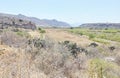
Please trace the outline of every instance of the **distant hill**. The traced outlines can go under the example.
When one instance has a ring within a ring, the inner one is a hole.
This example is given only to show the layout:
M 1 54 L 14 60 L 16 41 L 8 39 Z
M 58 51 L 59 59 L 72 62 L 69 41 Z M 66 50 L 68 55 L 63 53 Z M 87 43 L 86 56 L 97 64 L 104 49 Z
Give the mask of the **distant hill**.
M 10 27 L 22 28 L 29 29 L 34 29 L 32 30 L 36 29 L 36 27 L 35 23 L 32 22 L 27 20 L 16 18 L 15 17 L 11 15 L 11 16 L 6 14 L 4 15 L 5 14 L 0 14 L 0 29 L 2 29 Z
M 10 17 L 14 18 L 12 17 L 19 19 L 27 20 L 33 22 L 34 23 L 38 26 L 47 27 L 70 27 L 70 24 L 69 24 L 65 22 L 54 20 L 56 19 L 51 20 L 45 19 L 41 19 L 34 17 L 30 17 L 20 14 L 16 15 L 8 14 L 0 13 L 0 16 L 5 16 Z
M 96 29 L 97 28 L 102 28 L 100 29 L 105 28 L 116 28 L 120 29 L 120 23 L 85 23 L 87 24 L 83 24 L 78 27 L 87 28 L 92 28 Z

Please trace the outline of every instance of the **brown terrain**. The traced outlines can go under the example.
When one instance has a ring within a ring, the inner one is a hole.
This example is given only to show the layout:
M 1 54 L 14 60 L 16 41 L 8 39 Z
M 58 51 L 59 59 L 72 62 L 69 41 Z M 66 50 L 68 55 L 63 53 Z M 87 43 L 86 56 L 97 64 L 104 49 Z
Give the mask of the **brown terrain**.
M 68 33 L 68 32 L 61 29 L 46 29 L 46 34 L 44 35 L 48 36 L 56 41 L 65 41 L 66 40 L 71 41 L 80 45 L 83 46 L 84 46 L 88 45 L 92 42 L 94 41 L 89 40 L 87 36 L 79 36 L 74 34 Z
M 26 49 L 25 50 L 21 48 L 17 48 L 6 45 L 2 43 L 1 42 L 0 47 L 0 78 L 52 78 L 53 77 L 51 73 L 50 75 L 48 75 L 44 72 L 50 71 L 53 72 L 49 68 L 53 68 L 51 67 L 50 67 L 43 69 L 46 71 L 41 71 L 36 68 L 36 64 L 37 65 L 39 64 L 38 60 L 40 57 L 37 59 L 33 60 L 32 55 L 28 53 L 28 54 L 25 53 Z M 52 40 L 57 42 L 70 41 L 76 43 L 81 46 L 84 47 L 88 47 L 89 44 L 93 42 L 94 41 L 88 40 L 90 39 L 86 36 L 81 36 L 70 33 L 62 29 L 45 29 L 46 33 L 42 33 L 40 34 L 38 30 L 32 31 L 34 30 L 28 30 L 29 35 L 31 35 L 31 38 L 44 38 L 48 37 Z M 67 73 L 66 77 L 61 76 L 61 78 L 80 78 L 79 76 L 80 74 L 81 78 L 88 78 L 88 71 L 87 73 L 84 67 L 85 66 L 87 65 L 81 65 L 83 66 L 83 69 L 78 71 L 82 71 L 80 73 L 74 69 L 79 69 L 77 68 L 76 67 L 77 65 L 75 60 L 72 59 L 72 57 L 69 57 L 68 61 L 65 63 L 69 65 L 69 64 L 73 64 L 73 69 L 76 73 L 72 72 L 74 71 L 69 72 L 73 74 L 69 76 Z M 60 58 L 59 52 L 57 55 L 57 53 L 52 55 L 48 53 L 48 54 L 43 55 L 45 56 L 49 59 L 45 59 L 42 63 L 48 66 L 50 65 L 48 65 L 50 62 L 48 62 L 54 60 L 56 59 L 54 58 L 62 60 Z M 83 54 L 81 54 L 80 57 L 80 59 L 84 60 L 87 59 L 85 55 Z M 68 69 L 69 70 L 63 70 L 68 72 L 72 69 L 71 68 L 70 66 L 70 70 L 68 66 Z M 114 60 L 114 58 L 107 58 L 107 60 Z M 119 71 L 119 67 L 117 65 L 116 67 L 117 71 Z M 103 46 L 100 48 L 105 48 L 109 46 Z M 32 51 L 36 51 L 37 50 L 33 48 Z M 116 50 L 114 51 L 119 51 L 119 48 Z M 41 50 L 39 51 L 43 51 L 45 50 Z M 60 77 L 55 76 L 58 78 Z M 99 45 L 101 44 L 99 43 L 98 43 Z M 22 46 L 23 48 L 25 47 L 23 46 Z M 53 51 L 52 49 L 51 53 Z M 53 70 L 55 71 L 57 69 Z M 27 48 L 26 46 L 25 48 Z M 49 51 L 48 49 L 47 51 Z M 45 61 L 49 61 L 47 62 Z M 55 62 L 57 61 L 53 61 Z M 49 76 L 51 75 L 51 77 Z M 96 78 L 98 78 L 97 76 Z M 104 78 L 106 78 L 105 76 Z M 46 51 L 45 52 L 46 54 Z M 99 58 L 99 55 L 98 56 Z M 50 56 L 52 57 L 49 57 Z M 75 65 L 75 68 L 74 67 Z

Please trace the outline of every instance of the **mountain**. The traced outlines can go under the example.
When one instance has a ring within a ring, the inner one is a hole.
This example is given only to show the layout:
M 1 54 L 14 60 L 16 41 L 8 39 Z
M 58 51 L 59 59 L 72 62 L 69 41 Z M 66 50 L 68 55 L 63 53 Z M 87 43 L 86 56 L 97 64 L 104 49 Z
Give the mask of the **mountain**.
M 67 22 L 58 21 L 55 19 L 51 20 L 45 19 L 41 19 L 34 17 L 30 17 L 20 14 L 17 15 L 7 14 L 0 13 L 0 16 L 5 16 L 10 17 L 14 18 L 12 17 L 19 19 L 27 20 L 33 22 L 34 23 L 38 26 L 47 27 L 70 27 L 70 24 L 66 23 Z
M 78 27 L 87 28 L 95 28 L 93 29 L 101 28 L 99 29 L 106 28 L 116 28 L 120 29 L 120 23 L 85 23 L 87 24 L 83 24 Z
M 19 14 L 15 17 L 19 18 L 32 21 L 33 22 L 37 25 L 39 26 L 43 26 L 50 27 L 48 26 L 55 27 L 70 27 L 70 24 L 66 23 L 67 22 L 58 21 L 55 19 L 51 20 L 45 19 L 41 19 L 34 17 L 28 17 L 21 14 Z
M 32 30 L 36 29 L 36 27 L 35 23 L 32 22 L 27 20 L 16 18 L 15 19 L 14 15 L 2 14 L 0 14 L 0 29 L 2 29 L 10 27 L 22 28 L 29 29 L 34 29 Z

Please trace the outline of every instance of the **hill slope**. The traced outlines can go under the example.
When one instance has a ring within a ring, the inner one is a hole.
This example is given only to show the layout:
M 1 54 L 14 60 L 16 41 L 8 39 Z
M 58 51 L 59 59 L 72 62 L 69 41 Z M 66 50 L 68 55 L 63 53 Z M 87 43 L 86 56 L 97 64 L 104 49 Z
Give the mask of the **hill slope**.
M 88 23 L 80 25 L 80 27 L 91 28 L 119 28 L 120 30 L 120 23 Z
M 54 20 L 56 19 L 51 20 L 45 19 L 41 19 L 34 17 L 30 17 L 20 14 L 16 15 L 8 14 L 0 13 L 0 17 L 1 16 L 14 17 L 15 18 L 27 20 L 33 22 L 37 25 L 39 26 L 50 27 L 70 27 L 70 24 L 69 24 L 65 22 Z
M 13 16 L 10 17 L 9 15 L 4 15 L 0 14 L 0 29 L 11 27 L 21 28 L 30 29 L 36 29 L 36 25 L 30 21 L 22 19 L 16 18 Z

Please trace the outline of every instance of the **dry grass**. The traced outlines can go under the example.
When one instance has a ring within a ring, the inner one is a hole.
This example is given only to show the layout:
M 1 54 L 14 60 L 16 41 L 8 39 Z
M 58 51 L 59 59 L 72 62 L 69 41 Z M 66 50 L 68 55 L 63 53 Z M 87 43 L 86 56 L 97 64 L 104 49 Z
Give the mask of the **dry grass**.
M 67 39 L 71 41 L 71 43 L 76 42 L 78 41 L 75 41 L 81 38 L 73 35 L 74 34 L 70 35 L 71 34 L 67 33 L 64 35 L 65 32 L 60 31 L 62 30 L 57 30 L 53 31 L 49 29 L 46 33 L 46 35 L 44 39 L 38 38 L 40 37 L 37 31 L 29 31 L 29 33 L 32 37 L 33 38 L 22 37 L 16 34 L 12 31 L 9 31 L 1 33 L 1 39 L 0 39 L 3 44 L 0 44 L 0 49 L 6 49 L 1 51 L 0 50 L 1 55 L 0 56 L 0 78 L 89 78 L 89 74 L 91 76 L 89 71 L 91 71 L 94 69 L 89 70 L 89 65 L 90 59 L 95 59 L 97 58 L 104 61 L 94 60 L 93 61 L 98 67 L 102 65 L 98 65 L 99 63 L 105 65 L 105 66 L 111 64 L 108 68 L 107 73 L 112 75 L 108 75 L 114 78 L 118 78 L 119 77 L 119 73 L 117 72 L 120 72 L 119 67 L 119 57 L 116 57 L 116 61 L 111 63 L 103 59 L 105 58 L 105 57 L 113 55 L 119 55 L 118 50 L 113 51 L 109 51 L 108 47 L 107 46 L 89 47 L 83 47 L 87 50 L 87 54 L 84 52 L 79 52 L 77 53 L 77 57 L 74 57 L 71 52 L 71 48 L 70 50 L 67 46 L 57 42 L 57 41 L 63 41 L 67 40 Z M 79 45 L 85 42 L 81 42 L 78 42 Z M 86 45 L 90 44 L 89 43 L 89 39 L 87 44 L 86 42 Z M 16 45 L 21 45 L 18 47 L 14 46 Z M 49 36 L 52 35 L 50 38 L 46 36 Z M 70 39 L 71 37 L 76 39 Z M 77 45 L 77 47 L 83 48 L 81 47 Z M 53 38 L 57 39 L 57 40 L 52 40 L 54 39 Z M 58 34 L 57 34 L 54 32 L 58 32 Z M 107 78 L 107 76 L 103 76 L 106 78 Z M 56 34 L 51 33 L 53 32 Z M 86 37 L 82 38 L 83 39 Z M 113 68 L 110 67 L 112 66 Z M 99 78 L 101 77 L 96 77 Z
M 63 29 L 46 29 L 46 33 L 45 34 L 56 41 L 65 41 L 66 40 L 74 42 L 82 46 L 87 46 L 88 45 L 92 42 L 94 41 L 88 40 L 90 39 L 84 36 L 80 36 L 72 34 L 62 30 Z
M 82 58 L 84 54 L 81 54 L 78 59 L 75 59 L 67 48 L 56 42 L 46 37 L 45 40 L 42 40 L 38 38 L 36 38 L 30 39 L 31 42 L 29 45 L 27 41 L 26 43 L 26 40 L 29 40 L 29 38 L 23 38 L 19 36 L 18 36 L 11 31 L 7 31 L 7 32 L 1 34 L 1 40 L 4 44 L 0 45 L 2 46 L 0 47 L 5 49 L 4 54 L 0 55 L 0 74 L 1 78 L 59 78 L 59 77 L 63 78 L 67 77 L 68 78 L 72 78 L 79 77 L 80 74 L 85 72 L 84 68 L 85 68 L 83 64 L 84 64 L 86 56 L 83 57 L 85 58 Z M 43 44 L 44 45 L 42 48 L 41 45 L 36 46 L 39 42 Z M 22 42 L 22 46 L 17 47 L 13 45 L 20 45 Z M 20 39 L 25 39 L 25 41 L 24 40 L 20 41 L 22 40 Z M 80 72 L 78 74 L 78 71 L 82 71 Z M 43 43 L 42 41 L 43 41 L 45 42 Z M 4 46 L 7 45 L 9 46 Z M 86 73 L 85 75 L 87 76 Z M 6 36 L 6 40 L 5 38 Z M 82 61 L 82 65 L 81 63 Z M 84 76 L 83 78 L 85 78 Z M 16 41 L 17 40 L 19 41 Z M 22 47 L 23 46 L 25 47 Z M 77 63 L 78 62 L 80 63 Z

